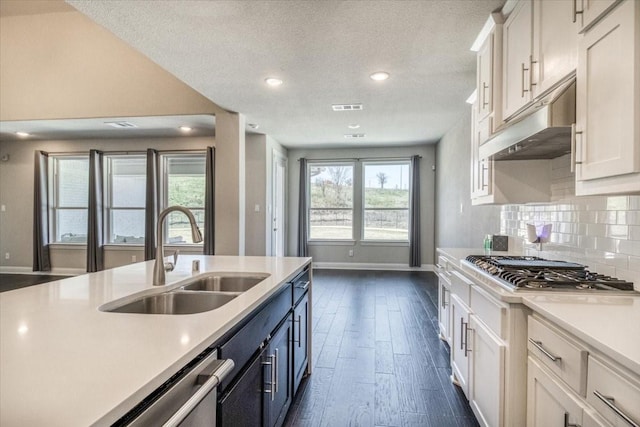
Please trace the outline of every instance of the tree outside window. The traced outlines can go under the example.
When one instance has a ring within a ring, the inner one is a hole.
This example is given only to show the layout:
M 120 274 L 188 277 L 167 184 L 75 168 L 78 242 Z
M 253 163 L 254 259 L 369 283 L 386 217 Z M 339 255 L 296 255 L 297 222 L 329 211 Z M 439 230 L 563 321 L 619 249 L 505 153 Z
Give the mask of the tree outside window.
M 364 162 L 363 167 L 363 194 L 364 200 L 363 240 L 404 241 L 408 241 L 409 195 L 410 190 L 409 173 L 410 165 L 408 161 L 401 162 Z
M 338 163 L 334 164 L 309 164 L 308 183 L 310 201 L 309 206 L 309 238 L 321 240 L 347 240 L 353 238 L 353 163 Z

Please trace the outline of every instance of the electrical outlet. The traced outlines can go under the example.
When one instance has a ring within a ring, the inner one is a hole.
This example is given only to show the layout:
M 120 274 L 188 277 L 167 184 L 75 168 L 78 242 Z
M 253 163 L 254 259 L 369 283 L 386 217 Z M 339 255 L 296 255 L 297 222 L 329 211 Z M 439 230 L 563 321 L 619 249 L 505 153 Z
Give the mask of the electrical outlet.
M 131 262 L 135 263 L 136 261 L 137 263 L 137 257 L 136 255 L 132 255 L 131 258 Z
M 5 259 L 8 260 L 10 259 L 10 254 L 11 253 L 7 252 L 5 254 Z
M 6 205 L 2 204 L 0 207 L 0 211 L 5 212 L 6 210 Z
M 354 252 L 353 249 L 350 249 L 348 252 L 349 257 L 353 257 L 354 256 Z

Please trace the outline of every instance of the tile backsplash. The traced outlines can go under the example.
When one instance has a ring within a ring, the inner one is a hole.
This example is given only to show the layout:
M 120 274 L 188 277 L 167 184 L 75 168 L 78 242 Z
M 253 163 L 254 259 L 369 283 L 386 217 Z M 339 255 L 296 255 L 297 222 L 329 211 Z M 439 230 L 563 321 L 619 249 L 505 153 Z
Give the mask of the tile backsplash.
M 553 183 L 552 188 L 552 202 L 544 204 L 508 205 L 502 206 L 500 226 L 501 233 L 511 237 L 510 247 L 522 248 L 524 253 L 553 259 L 560 259 L 587 264 L 591 270 L 634 282 L 635 289 L 640 291 L 640 196 L 603 196 L 575 197 L 573 185 L 574 178 L 569 169 L 568 156 L 552 160 Z M 552 231 L 549 243 L 543 243 L 541 252 L 538 244 L 529 243 L 527 237 L 527 224 L 552 224 Z

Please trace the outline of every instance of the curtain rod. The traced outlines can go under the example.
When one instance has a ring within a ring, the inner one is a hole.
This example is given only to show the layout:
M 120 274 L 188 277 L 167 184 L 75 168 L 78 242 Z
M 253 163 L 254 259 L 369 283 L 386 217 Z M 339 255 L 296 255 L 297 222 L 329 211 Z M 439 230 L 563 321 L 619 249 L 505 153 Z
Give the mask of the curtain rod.
M 59 156 L 84 155 L 88 155 L 90 151 L 80 151 L 58 152 L 52 152 L 44 150 L 39 151 L 45 151 L 48 155 Z M 134 154 L 145 155 L 147 151 L 123 151 L 119 150 L 115 151 L 109 151 L 97 150 L 104 154 L 113 155 L 125 155 Z M 202 149 L 191 149 L 177 150 L 173 149 L 169 150 L 155 150 L 159 153 L 181 153 L 198 152 L 202 153 L 206 152 L 206 147 Z
M 382 160 L 411 160 L 412 156 L 406 157 L 378 157 L 356 158 L 326 158 L 322 159 L 310 158 L 306 158 L 306 160 L 311 161 L 359 161 Z M 303 158 L 298 158 L 297 161 L 299 161 Z M 422 159 L 422 156 L 418 156 L 418 158 Z

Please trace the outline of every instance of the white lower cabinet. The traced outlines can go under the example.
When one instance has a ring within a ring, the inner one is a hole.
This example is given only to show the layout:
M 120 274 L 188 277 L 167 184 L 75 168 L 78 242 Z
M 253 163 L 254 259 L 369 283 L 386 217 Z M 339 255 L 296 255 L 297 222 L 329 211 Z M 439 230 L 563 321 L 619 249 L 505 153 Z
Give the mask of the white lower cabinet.
M 578 400 L 573 397 L 573 393 L 556 380 L 533 358 L 529 356 L 528 366 L 527 393 L 528 397 L 527 414 L 527 427 L 575 427 L 582 426 L 582 408 Z
M 503 426 L 504 382 L 505 353 L 506 344 L 481 322 L 476 315 L 471 314 L 469 318 L 469 330 L 467 334 L 468 340 L 467 344 L 470 350 L 469 392 L 468 396 L 470 404 L 481 426 Z
M 640 427 L 640 377 L 626 369 L 609 357 L 596 351 L 592 354 L 587 344 L 562 329 L 555 324 L 535 314 L 529 318 L 529 338 L 530 342 L 528 359 L 527 398 L 527 427 L 559 426 L 568 427 Z
M 467 397 L 469 396 L 469 358 L 468 337 L 469 307 L 455 294 L 451 294 L 450 300 L 451 320 L 451 341 L 450 345 L 451 365 L 453 381 L 459 385 Z

